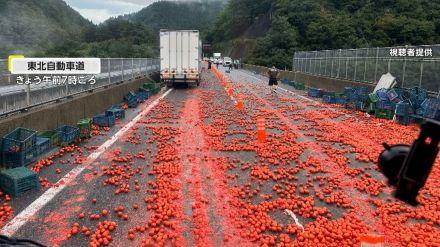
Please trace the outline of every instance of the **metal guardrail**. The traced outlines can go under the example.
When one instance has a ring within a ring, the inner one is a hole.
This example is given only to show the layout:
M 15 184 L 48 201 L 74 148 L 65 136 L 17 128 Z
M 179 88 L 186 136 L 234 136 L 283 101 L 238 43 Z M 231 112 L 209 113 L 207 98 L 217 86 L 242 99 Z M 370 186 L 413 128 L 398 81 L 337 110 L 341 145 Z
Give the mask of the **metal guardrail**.
M 330 50 L 314 51 L 296 52 L 293 59 L 293 71 L 314 75 L 373 84 L 377 84 L 382 74 L 389 72 L 396 77 L 400 87 L 408 88 L 416 86 L 424 88 L 433 93 L 440 91 L 440 45 L 431 45 L 429 46 L 406 46 L 394 47 Z M 425 56 L 418 56 L 417 49 L 425 51 L 429 49 L 432 55 Z M 406 56 L 401 56 L 400 51 Z
M 160 67 L 160 60 L 155 58 L 103 58 L 101 61 L 101 73 L 98 75 L 94 75 L 95 83 L 77 84 L 72 84 L 66 83 L 59 85 L 46 82 L 42 82 L 38 84 L 22 85 L 17 85 L 17 77 L 21 76 L 27 79 L 26 75 L 11 75 L 8 71 L 8 61 L 0 58 L 0 116 L 23 110 L 25 109 L 70 97 L 74 95 L 105 87 L 125 81 L 145 76 L 152 72 L 159 71 Z M 91 75 L 84 75 L 84 82 L 92 77 Z

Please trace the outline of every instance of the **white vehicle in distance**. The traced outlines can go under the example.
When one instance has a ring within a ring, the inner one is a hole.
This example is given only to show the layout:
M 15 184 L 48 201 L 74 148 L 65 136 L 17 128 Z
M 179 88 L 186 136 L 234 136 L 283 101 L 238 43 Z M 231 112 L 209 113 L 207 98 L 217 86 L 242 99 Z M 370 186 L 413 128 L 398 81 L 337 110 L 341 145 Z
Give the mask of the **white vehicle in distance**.
M 230 67 L 228 66 L 232 65 L 233 61 L 230 57 L 224 57 L 223 62 L 223 67 Z

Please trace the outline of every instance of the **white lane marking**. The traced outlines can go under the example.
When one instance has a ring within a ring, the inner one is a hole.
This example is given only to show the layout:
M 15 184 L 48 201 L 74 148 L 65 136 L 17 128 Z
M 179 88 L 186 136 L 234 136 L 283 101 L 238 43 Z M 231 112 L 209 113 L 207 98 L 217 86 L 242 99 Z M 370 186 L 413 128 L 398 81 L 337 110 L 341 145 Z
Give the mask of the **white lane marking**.
M 290 216 L 294 219 L 296 225 L 301 228 L 304 233 L 304 227 L 299 221 L 295 214 L 290 210 L 289 209 L 285 209 L 284 213 Z
M 85 164 L 74 168 L 58 181 L 59 187 L 53 187 L 44 192 L 43 194 L 22 211 L 1 229 L 0 234 L 8 236 L 12 236 L 24 225 L 35 216 L 34 215 L 48 203 L 71 182 L 85 169 L 88 167 L 117 140 L 123 135 L 137 122 L 146 114 L 158 104 L 160 100 L 167 96 L 173 89 L 170 89 L 155 100 L 140 113 L 97 149 L 93 153 L 88 156 Z M 59 183 L 63 180 L 63 184 Z

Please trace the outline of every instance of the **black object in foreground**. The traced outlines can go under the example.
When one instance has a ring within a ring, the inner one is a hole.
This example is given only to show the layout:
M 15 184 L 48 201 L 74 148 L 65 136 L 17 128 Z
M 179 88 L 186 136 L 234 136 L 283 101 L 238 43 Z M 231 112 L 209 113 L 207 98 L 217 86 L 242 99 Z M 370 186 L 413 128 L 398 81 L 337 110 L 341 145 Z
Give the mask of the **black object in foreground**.
M 46 246 L 32 240 L 24 239 L 19 239 L 7 237 L 3 235 L 0 235 L 0 246 L 12 246 L 31 247 L 37 247 L 35 246 L 42 247 L 46 247 Z
M 416 198 L 420 189 L 424 186 L 433 166 L 439 150 L 440 134 L 440 122 L 428 120 L 421 125 L 421 133 L 411 146 L 402 144 L 390 146 L 384 143 L 385 150 L 379 155 L 378 165 L 380 170 L 388 179 L 389 184 L 396 187 L 394 195 L 396 198 L 414 206 L 418 204 Z

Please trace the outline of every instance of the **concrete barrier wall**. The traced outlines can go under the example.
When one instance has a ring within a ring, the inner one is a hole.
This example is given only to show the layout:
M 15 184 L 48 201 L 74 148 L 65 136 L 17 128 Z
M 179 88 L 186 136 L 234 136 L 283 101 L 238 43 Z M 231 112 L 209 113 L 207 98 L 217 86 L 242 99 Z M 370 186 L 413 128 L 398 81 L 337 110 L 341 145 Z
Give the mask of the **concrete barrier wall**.
M 130 91 L 135 91 L 145 83 L 159 80 L 158 74 L 154 74 L 149 77 L 126 82 L 106 88 L 95 90 L 94 92 L 82 94 L 70 99 L 61 102 L 30 109 L 30 112 L 13 115 L 0 120 L 0 136 L 2 137 L 11 131 L 18 127 L 22 127 L 40 131 L 53 129 L 65 125 L 76 125 L 79 119 L 90 118 L 96 115 L 104 112 L 110 107 L 123 102 L 123 97 Z
M 306 74 L 300 72 L 286 71 L 282 70 L 280 73 L 280 78 L 283 79 L 293 80 L 299 82 L 305 83 L 307 87 L 312 87 L 325 89 L 331 91 L 342 92 L 344 89 L 344 87 L 357 86 L 367 86 L 373 92 L 375 85 L 363 83 L 337 79 L 317 76 Z M 267 67 L 245 64 L 244 63 L 243 68 L 247 70 L 253 71 L 257 73 L 265 75 L 268 69 Z

